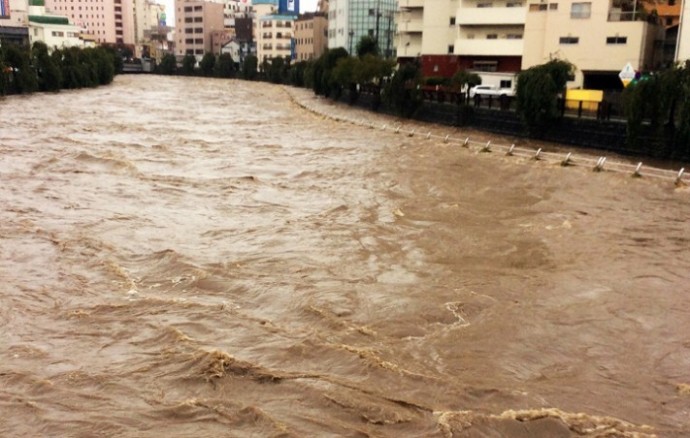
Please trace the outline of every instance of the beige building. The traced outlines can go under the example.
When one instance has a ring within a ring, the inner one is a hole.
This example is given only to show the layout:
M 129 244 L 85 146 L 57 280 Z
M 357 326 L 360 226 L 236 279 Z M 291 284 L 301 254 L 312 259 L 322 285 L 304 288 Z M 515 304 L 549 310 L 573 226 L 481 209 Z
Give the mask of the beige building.
M 679 61 L 690 60 L 690 0 L 682 0 L 681 15 L 678 34 L 678 41 L 676 53 L 676 60 Z
M 295 46 L 295 61 L 305 61 L 318 58 L 323 54 L 328 45 L 328 23 L 325 13 L 308 13 L 300 16 L 295 22 L 294 32 Z
M 83 28 L 86 33 L 94 35 L 99 43 L 109 43 L 122 44 L 134 46 L 135 42 L 134 7 L 132 0 L 45 0 L 46 10 L 68 17 L 72 23 Z
M 157 35 L 166 28 L 160 22 L 166 18 L 165 9 L 165 5 L 157 3 L 152 0 L 133 0 L 134 10 L 134 20 L 135 46 L 136 44 L 135 54 L 138 58 L 144 55 L 151 55 L 152 50 L 159 46 L 157 39 L 161 38 Z
M 266 15 L 256 18 L 256 48 L 259 67 L 265 61 L 278 57 L 287 58 L 291 58 L 292 48 L 293 25 L 297 17 L 289 15 Z
M 655 41 L 663 39 L 663 27 L 648 21 L 637 7 L 635 0 L 605 0 L 607 1 L 569 2 L 549 2 L 529 1 L 524 37 L 524 52 L 522 60 L 523 69 L 546 62 L 555 57 L 569 61 L 578 69 L 573 82 L 569 83 L 570 88 L 578 87 L 600 89 L 620 87 L 619 72 L 630 62 L 635 70 L 647 70 L 656 68 L 661 60 L 661 55 L 655 48 Z
M 510 87 L 514 85 L 513 78 L 520 70 L 522 62 L 524 27 L 527 9 L 522 1 L 504 0 L 448 0 L 442 1 L 400 0 L 397 16 L 397 29 L 396 44 L 398 57 L 402 61 L 421 58 L 423 75 L 449 77 L 459 70 L 477 71 L 485 84 L 492 84 Z
M 261 68 L 262 63 L 273 58 L 278 57 L 287 58 L 291 57 L 292 49 L 293 26 L 297 17 L 290 15 L 278 15 L 278 0 L 252 0 L 252 6 L 254 14 L 253 27 L 253 33 L 256 44 L 256 54 L 258 61 L 258 68 Z
M 205 53 L 213 53 L 213 34 L 224 29 L 223 18 L 223 4 L 201 1 L 175 0 L 175 30 L 176 34 L 175 55 L 180 58 L 188 54 L 196 55 L 197 60 L 201 60 Z

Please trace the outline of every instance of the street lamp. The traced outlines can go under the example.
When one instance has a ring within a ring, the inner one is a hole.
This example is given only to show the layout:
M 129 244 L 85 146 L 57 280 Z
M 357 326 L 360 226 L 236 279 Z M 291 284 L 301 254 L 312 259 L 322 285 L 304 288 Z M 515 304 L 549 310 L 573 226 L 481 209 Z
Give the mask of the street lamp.
M 348 34 L 349 36 L 349 53 L 352 57 L 352 47 L 354 32 L 353 30 L 350 30 Z

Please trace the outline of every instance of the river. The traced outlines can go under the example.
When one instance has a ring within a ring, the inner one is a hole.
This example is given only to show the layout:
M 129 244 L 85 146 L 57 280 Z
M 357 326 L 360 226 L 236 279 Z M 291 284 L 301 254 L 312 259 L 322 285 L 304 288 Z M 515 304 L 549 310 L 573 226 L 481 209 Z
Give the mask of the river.
M 367 128 L 324 116 L 347 113 L 384 123 L 394 120 L 316 99 L 309 91 L 241 81 L 120 75 L 110 87 L 3 98 L 0 106 L 0 436 L 159 436 L 596 437 L 690 437 L 690 190 L 664 181 L 467 150 L 447 143 Z M 315 112 L 302 108 L 300 101 L 320 108 Z

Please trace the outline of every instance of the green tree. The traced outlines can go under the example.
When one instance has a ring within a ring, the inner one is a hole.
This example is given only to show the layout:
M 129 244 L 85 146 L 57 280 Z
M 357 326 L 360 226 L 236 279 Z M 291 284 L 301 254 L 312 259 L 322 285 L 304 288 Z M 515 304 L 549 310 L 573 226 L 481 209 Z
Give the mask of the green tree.
M 278 84 L 283 83 L 287 80 L 289 65 L 283 57 L 275 57 L 270 60 L 266 65 L 265 74 L 266 72 L 266 77 L 270 82 Z
M 305 86 L 306 77 L 306 73 L 309 62 L 303 61 L 295 63 L 291 63 L 290 68 L 288 74 L 288 79 L 290 84 L 294 86 L 301 87 Z
M 112 83 L 115 75 L 115 67 L 116 63 L 113 53 L 102 47 L 97 47 L 93 53 L 93 58 L 97 65 L 97 69 L 98 85 L 106 85 Z
M 574 72 L 574 67 L 570 62 L 554 59 L 546 63 L 529 68 L 518 75 L 516 92 L 517 98 L 517 109 L 529 134 L 535 136 L 539 136 L 556 120 L 561 116 L 558 108 L 558 96 L 564 94 L 566 84 L 569 78 Z
M 340 47 L 335 49 L 327 50 L 315 63 L 313 73 L 313 89 L 316 94 L 323 95 L 327 97 L 333 95 L 338 98 L 342 91 L 342 87 L 337 84 L 332 76 L 332 73 L 337 64 L 338 60 L 349 56 L 347 52 L 344 48 Z
M 216 77 L 226 78 L 230 78 L 234 76 L 235 70 L 235 64 L 230 54 L 224 53 L 219 56 L 214 68 L 214 73 Z
M 9 43 L 2 46 L 4 63 L 10 68 L 9 75 L 10 90 L 19 93 L 30 93 L 38 90 L 38 83 L 36 73 L 34 69 L 31 65 L 29 51 L 17 45 Z
M 43 42 L 37 41 L 32 46 L 32 51 L 33 64 L 36 69 L 39 90 L 55 92 L 60 90 L 62 85 L 62 75 L 60 69 L 56 64 L 53 58 L 49 55 L 47 46 Z
M 361 58 L 368 55 L 380 56 L 380 51 L 377 40 L 374 37 L 366 35 L 361 38 L 356 47 L 356 51 L 357 57 Z
M 466 71 L 467 70 L 458 70 L 451 79 L 451 86 L 457 90 L 465 93 L 465 100 L 469 100 L 469 90 L 474 86 L 482 84 L 482 79 L 478 74 Z
M 412 117 L 423 104 L 423 100 L 420 86 L 422 79 L 421 70 L 419 66 L 416 62 L 402 64 L 394 74 L 384 90 L 384 97 L 389 106 L 398 114 L 405 117 Z
M 258 76 L 258 58 L 253 55 L 248 55 L 244 60 L 242 64 L 241 77 L 246 80 L 256 80 Z
M 215 63 L 216 63 L 216 57 L 210 53 L 205 53 L 200 63 L 200 69 L 203 76 L 209 77 L 213 75 Z
M 163 56 L 160 63 L 156 69 L 157 73 L 164 75 L 174 75 L 177 69 L 177 64 L 176 57 L 172 54 L 167 53 Z
M 191 76 L 195 74 L 195 70 L 196 60 L 195 56 L 192 54 L 188 54 L 183 57 L 182 63 L 182 74 L 184 75 Z

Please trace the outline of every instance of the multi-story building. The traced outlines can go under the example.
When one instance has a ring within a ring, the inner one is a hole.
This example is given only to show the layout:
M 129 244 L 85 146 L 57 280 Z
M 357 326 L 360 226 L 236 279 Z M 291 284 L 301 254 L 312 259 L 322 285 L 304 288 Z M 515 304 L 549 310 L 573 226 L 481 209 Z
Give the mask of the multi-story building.
M 160 33 L 167 33 L 165 5 L 157 3 L 152 0 L 133 0 L 134 12 L 135 55 L 138 57 L 145 56 L 151 56 L 151 52 L 161 45 L 159 45 L 161 38 Z
M 247 18 L 251 17 L 252 9 L 251 2 L 246 0 L 224 0 L 224 24 L 225 28 L 234 31 L 236 24 L 236 18 Z M 231 32 L 229 36 L 234 37 L 234 32 Z
M 680 15 L 680 22 L 678 30 L 678 40 L 675 60 L 680 61 L 690 60 L 690 0 L 683 0 L 682 3 Z
M 294 34 L 295 48 L 294 55 L 294 59 L 299 62 L 317 58 L 321 56 L 327 48 L 328 42 L 328 22 L 325 13 L 307 13 L 299 16 L 295 23 Z
M 86 33 L 94 35 L 99 43 L 121 44 L 134 46 L 135 42 L 134 7 L 132 0 L 45 0 L 46 9 L 58 14 L 69 17 L 70 21 L 84 29 Z
M 82 30 L 81 28 L 70 23 L 68 18 L 63 16 L 47 13 L 45 7 L 44 0 L 29 0 L 28 17 L 30 43 L 32 44 L 37 41 L 41 41 L 47 45 L 49 49 L 72 47 L 84 47 L 84 41 L 80 38 Z
M 18 44 L 29 44 L 28 19 L 28 0 L 0 0 L 0 42 L 10 42 Z
M 400 8 L 397 14 L 397 22 L 398 33 L 396 39 L 398 57 L 402 62 L 420 57 L 424 76 L 450 77 L 458 70 L 468 70 L 477 72 L 482 77 L 483 83 L 507 86 L 514 86 L 513 77 L 520 71 L 523 48 L 523 39 L 526 9 L 521 1 L 505 0 L 486 1 L 482 0 L 446 0 L 429 6 L 422 0 L 400 0 Z
M 192 53 L 200 61 L 205 53 L 213 53 L 213 35 L 224 30 L 223 17 L 224 4 L 190 0 L 176 0 L 175 5 L 176 38 L 175 51 L 176 56 L 180 58 Z
M 663 27 L 651 20 L 638 6 L 636 0 L 610 0 L 606 1 L 588 1 L 556 2 L 529 1 L 524 36 L 524 51 L 522 61 L 523 69 L 546 62 L 555 57 L 571 62 L 577 70 L 574 80 L 568 86 L 597 89 L 611 89 L 620 88 L 619 72 L 629 63 L 637 70 L 649 70 L 657 68 L 661 63 L 661 52 L 655 48 L 655 42 L 663 39 Z
M 330 49 L 341 47 L 346 49 L 351 54 L 355 52 L 358 42 L 365 36 L 373 37 L 377 42 L 381 54 L 387 57 L 394 57 L 395 47 L 395 15 L 397 8 L 397 0 L 329 0 L 328 5 L 328 45 Z M 424 0 L 409 0 L 421 3 Z M 401 0 L 402 3 L 408 0 Z
M 259 67 L 264 62 L 276 57 L 287 58 L 291 58 L 292 52 L 293 25 L 297 17 L 293 15 L 272 14 L 257 17 L 256 40 L 256 48 Z

